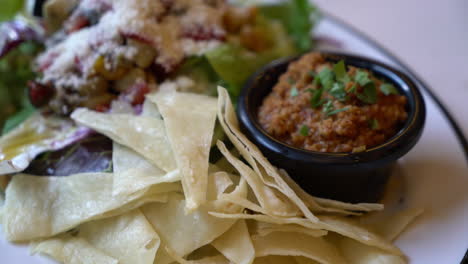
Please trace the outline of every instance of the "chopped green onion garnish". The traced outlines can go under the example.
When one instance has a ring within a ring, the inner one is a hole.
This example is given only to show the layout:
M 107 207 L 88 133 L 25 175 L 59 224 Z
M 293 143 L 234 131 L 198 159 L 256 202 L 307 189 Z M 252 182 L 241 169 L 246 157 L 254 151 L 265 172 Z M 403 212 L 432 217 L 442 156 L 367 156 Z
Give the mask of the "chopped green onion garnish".
M 316 77 L 318 81 L 319 79 L 321 86 L 327 90 L 331 89 L 334 82 L 334 73 L 328 68 L 324 68 L 323 70 L 319 72 L 317 76 Z
M 377 90 L 375 86 L 374 82 L 369 82 L 371 83 L 367 83 L 363 88 L 363 92 L 358 94 L 357 95 L 358 99 L 359 99 L 365 103 L 369 104 L 373 104 L 377 102 Z
M 294 86 L 293 86 L 290 91 L 290 95 L 291 97 L 295 97 L 298 96 L 299 92 L 297 88 Z
M 302 125 L 299 131 L 300 135 L 304 136 L 308 136 L 309 132 L 309 127 L 306 125 Z
M 347 100 L 348 99 L 344 84 L 340 83 L 334 83 L 334 84 L 329 93 L 338 100 L 342 102 Z
M 379 123 L 377 119 L 373 118 L 374 119 L 369 120 L 369 127 L 374 130 L 379 129 Z
M 327 115 L 328 115 L 328 113 L 333 111 L 334 109 L 334 108 L 333 104 L 331 100 L 328 100 L 323 107 L 322 111 Z
M 331 111 L 325 114 L 328 116 L 331 116 L 337 114 L 341 112 L 346 111 L 350 108 L 349 107 L 345 107 L 345 108 L 338 109 Z
M 345 64 L 343 60 L 341 60 L 333 66 L 333 71 L 338 81 L 343 82 L 341 83 L 346 83 L 350 81 L 350 79 L 347 73 Z
M 323 88 L 319 88 L 321 89 L 315 89 L 317 90 L 311 89 L 306 90 L 312 93 L 312 96 L 310 100 L 311 106 L 312 108 L 316 108 L 320 107 L 323 103 L 324 102 L 321 98 L 323 93 Z
M 369 74 L 365 71 L 361 70 L 357 70 L 354 78 L 357 83 L 361 86 L 364 86 L 371 82 L 372 82 L 369 77 Z
M 387 83 L 385 83 L 380 86 L 380 90 L 386 95 L 395 94 L 393 95 L 398 95 L 399 93 L 398 91 L 393 84 Z
M 348 93 L 356 93 L 357 89 L 357 85 L 355 84 L 349 89 Z

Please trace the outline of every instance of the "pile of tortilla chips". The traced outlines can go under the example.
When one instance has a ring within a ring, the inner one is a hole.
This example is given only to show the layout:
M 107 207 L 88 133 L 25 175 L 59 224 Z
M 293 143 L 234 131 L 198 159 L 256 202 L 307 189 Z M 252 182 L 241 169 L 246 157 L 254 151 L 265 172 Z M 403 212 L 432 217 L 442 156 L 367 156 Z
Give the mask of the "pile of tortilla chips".
M 7 239 L 13 242 L 30 243 L 32 253 L 46 254 L 63 263 L 95 263 L 146 264 L 191 263 L 196 264 L 227 263 L 241 264 L 294 263 L 350 264 L 381 263 L 407 263 L 403 253 L 391 242 L 420 211 L 408 211 L 394 216 L 396 220 L 383 223 L 368 218 L 369 212 L 382 210 L 384 206 L 377 204 L 350 204 L 313 197 L 303 191 L 286 173 L 272 166 L 256 147 L 240 131 L 234 110 L 226 91 L 220 87 L 218 98 L 167 90 L 148 95 L 141 115 L 125 112 L 100 113 L 85 109 L 78 109 L 71 116 L 76 122 L 107 136 L 114 141 L 113 157 L 114 173 L 89 173 L 60 177 L 40 177 L 22 174 L 15 175 L 6 189 L 4 205 L 0 210 L 2 229 Z M 216 122 L 221 125 L 232 148 L 220 141 L 215 144 L 223 156 L 216 164 L 208 163 Z

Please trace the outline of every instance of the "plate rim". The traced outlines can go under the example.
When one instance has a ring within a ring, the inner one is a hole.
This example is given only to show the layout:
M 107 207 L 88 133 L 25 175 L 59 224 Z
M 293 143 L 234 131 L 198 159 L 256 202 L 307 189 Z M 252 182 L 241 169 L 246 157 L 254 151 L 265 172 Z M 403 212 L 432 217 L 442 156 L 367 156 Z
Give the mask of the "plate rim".
M 421 84 L 421 87 L 435 103 L 442 112 L 444 116 L 455 133 L 455 134 L 464 154 L 466 162 L 468 163 L 468 140 L 456 120 L 445 105 L 433 91 L 433 89 L 404 62 L 377 41 L 344 20 L 334 15 L 324 12 L 322 17 L 327 19 L 332 23 L 355 36 L 364 42 L 373 47 L 381 53 L 395 62 L 402 69 L 408 73 L 410 77 Z M 468 264 L 468 248 L 464 256 L 459 264 Z

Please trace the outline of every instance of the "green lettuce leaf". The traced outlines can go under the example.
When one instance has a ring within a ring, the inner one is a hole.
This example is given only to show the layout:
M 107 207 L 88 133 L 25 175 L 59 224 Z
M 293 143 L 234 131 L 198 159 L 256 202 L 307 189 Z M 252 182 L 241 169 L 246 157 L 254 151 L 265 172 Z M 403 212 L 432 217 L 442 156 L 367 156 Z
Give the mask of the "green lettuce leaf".
M 1 0 L 0 17 L 0 22 L 12 19 L 18 12 L 22 10 L 25 1 L 21 0 Z
M 312 28 L 313 30 L 315 20 L 317 20 L 320 15 L 317 8 L 311 4 L 308 0 L 289 0 L 291 1 L 286 1 L 280 4 L 260 6 L 260 13 L 269 19 L 280 21 L 288 31 L 289 36 L 293 39 L 297 49 L 301 52 L 308 52 L 313 46 L 313 40 L 311 34 Z
M 25 42 L 0 59 L 0 106 L 0 127 L 3 135 L 30 116 L 34 112 L 34 108 L 30 103 L 27 94 L 27 81 L 34 79 L 36 75 L 32 70 L 32 63 L 36 55 L 43 47 L 39 44 L 29 42 Z

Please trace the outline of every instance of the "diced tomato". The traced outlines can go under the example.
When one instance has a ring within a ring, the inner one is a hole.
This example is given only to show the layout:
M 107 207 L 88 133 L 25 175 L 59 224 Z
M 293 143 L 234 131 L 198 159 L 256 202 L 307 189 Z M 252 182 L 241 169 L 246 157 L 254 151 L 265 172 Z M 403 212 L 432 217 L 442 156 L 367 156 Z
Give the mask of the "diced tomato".
M 119 33 L 123 36 L 121 37 L 132 39 L 149 45 L 154 46 L 154 44 L 152 40 L 147 37 L 137 33 L 131 32 L 121 32 Z
M 49 86 L 38 83 L 34 81 L 29 81 L 27 85 L 28 85 L 29 89 L 29 97 L 32 104 L 37 107 L 40 107 L 46 104 L 52 97 L 54 93 L 53 88 Z
M 54 52 L 50 52 L 46 55 L 45 55 L 46 57 L 39 62 L 38 70 L 39 72 L 43 72 L 49 68 L 53 63 L 56 58 L 57 58 L 59 54 Z
M 143 82 L 137 82 L 125 91 L 120 95 L 120 99 L 121 99 L 132 104 L 133 105 L 138 105 L 143 103 L 145 99 L 145 95 L 150 92 L 150 89 L 147 83 Z
M 90 25 L 90 22 L 87 17 L 81 14 L 80 14 L 68 21 L 66 28 L 66 32 L 69 34 L 77 31 L 81 29 Z
M 110 109 L 110 103 L 104 103 L 106 104 L 102 104 L 95 106 L 94 110 L 98 112 L 108 112 Z
M 226 37 L 225 33 L 221 32 L 219 32 L 216 30 L 203 25 L 192 25 L 192 26 L 185 28 L 183 31 L 182 37 L 187 38 L 189 38 L 198 41 L 217 40 L 221 41 L 225 41 Z

